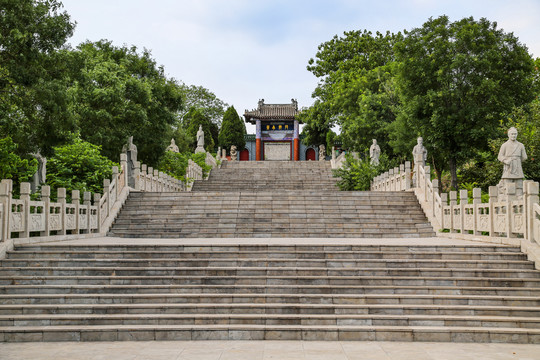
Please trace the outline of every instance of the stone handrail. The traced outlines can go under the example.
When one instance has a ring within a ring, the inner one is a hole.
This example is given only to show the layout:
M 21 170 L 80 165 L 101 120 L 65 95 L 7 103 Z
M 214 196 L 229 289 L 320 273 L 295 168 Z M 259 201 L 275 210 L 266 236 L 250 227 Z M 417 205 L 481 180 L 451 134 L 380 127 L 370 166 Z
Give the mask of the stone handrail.
M 40 200 L 31 200 L 30 183 L 20 183 L 20 195 L 18 199 L 13 197 L 13 181 L 8 179 L 0 181 L 0 259 L 4 257 L 7 251 L 13 248 L 14 242 L 23 243 L 68 239 L 72 236 L 87 237 L 103 236 L 109 229 L 131 191 L 167 192 L 190 191 L 193 180 L 203 180 L 203 169 L 190 159 L 186 173 L 187 184 L 166 174 L 139 162 L 135 162 L 132 171 L 128 167 L 127 154 L 123 153 L 120 157 L 120 168 L 113 166 L 111 179 L 105 179 L 103 183 L 103 195 L 84 192 L 81 200 L 79 190 L 73 190 L 71 196 L 71 202 L 67 202 L 66 188 L 57 189 L 57 202 L 50 201 L 50 194 L 51 190 L 49 186 L 41 186 Z M 128 185 L 129 176 L 134 177 L 134 188 Z M 207 162 L 211 161 L 207 154 Z M 215 159 L 210 155 L 215 164 Z
M 410 173 L 410 165 L 405 164 L 400 167 L 399 171 L 393 169 L 373 179 L 371 191 L 386 191 L 413 190 L 435 231 L 439 232 L 448 231 L 441 235 L 458 238 L 518 246 L 528 255 L 529 259 L 535 261 L 536 268 L 540 270 L 540 222 L 539 183 L 528 180 L 524 181 L 524 193 L 522 197 L 516 196 L 515 185 L 508 185 L 508 195 L 500 199 L 498 195 L 498 189 L 495 185 L 489 188 L 489 199 L 488 203 L 482 203 L 481 189 L 474 188 L 470 199 L 467 190 L 460 190 L 458 202 L 458 191 L 452 191 L 448 194 L 444 193 L 439 194 L 439 184 L 437 179 L 431 180 L 430 166 L 418 166 L 414 173 Z M 407 187 L 407 180 L 409 185 L 412 177 L 415 181 L 413 187 Z
M 216 159 L 211 153 L 207 152 L 206 155 L 205 161 L 206 165 L 208 165 L 212 167 L 212 169 L 216 167 L 217 165 L 217 161 Z
M 411 167 L 410 162 L 406 162 L 398 167 L 391 169 L 387 172 L 378 176 L 373 179 L 371 189 L 373 191 L 402 191 L 407 190 L 411 188 Z

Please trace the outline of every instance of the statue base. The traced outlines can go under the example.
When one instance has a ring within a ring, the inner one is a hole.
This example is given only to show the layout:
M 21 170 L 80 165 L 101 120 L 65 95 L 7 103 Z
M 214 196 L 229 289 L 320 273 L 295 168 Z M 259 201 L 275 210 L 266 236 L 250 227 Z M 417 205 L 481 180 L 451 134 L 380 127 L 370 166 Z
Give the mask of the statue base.
M 523 197 L 523 179 L 501 179 L 501 181 L 497 184 L 499 201 L 504 200 L 502 201 L 507 201 L 509 198 L 520 199 Z
M 204 148 L 199 146 L 195 149 L 195 153 L 204 153 L 206 152 Z

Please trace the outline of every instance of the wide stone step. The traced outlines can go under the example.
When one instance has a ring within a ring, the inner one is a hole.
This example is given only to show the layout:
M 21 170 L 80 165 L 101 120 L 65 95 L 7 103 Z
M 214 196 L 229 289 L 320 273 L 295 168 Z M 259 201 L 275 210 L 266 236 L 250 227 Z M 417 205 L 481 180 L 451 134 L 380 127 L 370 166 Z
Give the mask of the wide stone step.
M 403 326 L 412 327 L 419 326 L 472 327 L 483 328 L 481 327 L 536 329 L 540 326 L 540 317 L 471 316 L 397 315 L 358 315 L 296 314 L 68 314 L 55 315 L 51 314 L 33 315 L 0 315 L 0 327 L 13 326 L 69 326 L 124 325 L 229 325 L 267 325 L 338 326 Z
M 120 276 L 114 273 L 114 276 L 74 276 L 70 275 L 58 276 L 8 276 L 0 277 L 1 285 L 24 284 L 74 285 L 78 284 L 83 285 L 180 285 L 186 289 L 195 288 L 202 288 L 209 289 L 209 292 L 216 292 L 220 289 L 254 289 L 247 292 L 265 293 L 264 288 L 273 289 L 289 289 L 288 293 L 301 292 L 305 289 L 321 289 L 321 293 L 339 293 L 339 291 L 361 291 L 365 287 L 435 287 L 439 288 L 444 287 L 465 287 L 484 288 L 489 291 L 493 288 L 508 288 L 516 292 L 533 290 L 540 287 L 540 278 L 515 278 L 440 277 L 390 276 L 367 276 L 354 278 L 341 276 L 297 276 L 293 277 L 263 276 L 215 276 L 211 277 L 203 276 Z
M 281 259 L 252 258 L 248 259 L 223 258 L 219 259 L 158 259 L 47 259 L 12 259 L 0 260 L 0 267 L 105 267 L 113 265 L 117 267 L 203 267 L 207 268 L 220 267 L 262 268 L 267 267 L 328 268 L 409 268 L 444 268 L 453 269 L 457 268 L 494 269 L 526 269 L 535 270 L 534 263 L 529 261 L 493 260 L 486 261 L 474 260 L 437 260 L 391 259 Z
M 370 314 L 377 315 L 466 316 L 491 316 L 524 317 L 529 318 L 540 317 L 540 310 L 536 307 L 508 306 L 464 305 L 390 304 L 323 304 L 247 303 L 136 303 L 117 304 L 113 303 L 89 304 L 77 303 L 73 304 L 10 304 L 0 305 L 0 315 L 62 314 L 229 314 L 289 314 L 366 315 Z
M 402 267 L 390 268 L 325 268 L 277 267 L 273 268 L 245 267 L 169 267 L 158 266 L 152 267 L 145 266 L 132 267 L 104 266 L 100 267 L 4 267 L 0 268 L 0 276 L 8 276 L 33 275 L 37 276 L 50 275 L 80 275 L 85 276 L 108 275 L 128 276 L 133 275 L 178 276 L 273 276 L 287 277 L 310 276 L 316 277 L 335 276 L 357 277 L 362 276 L 399 276 L 440 277 L 485 277 L 518 278 L 540 278 L 540 272 L 532 269 L 479 269 L 455 268 L 451 269 L 437 268 L 406 268 Z
M 46 248 L 34 251 L 17 250 L 7 252 L 7 259 L 39 259 L 43 258 L 52 259 L 226 259 L 231 258 L 239 260 L 246 259 L 329 259 L 333 260 L 362 259 L 418 259 L 461 260 L 479 260 L 483 261 L 498 260 L 522 261 L 527 260 L 526 255 L 518 252 L 500 252 L 496 253 L 488 252 L 449 252 L 442 250 L 438 252 L 432 251 L 419 252 L 399 251 L 390 252 L 378 251 L 297 251 L 281 251 L 277 250 L 263 251 L 182 251 L 177 250 L 163 251 L 150 250 L 146 251 L 139 251 L 127 250 L 123 251 L 111 250 L 106 251 L 100 250 L 89 251 L 85 250 L 72 251 L 66 250 L 50 250 Z
M 321 245 L 315 244 L 280 245 L 254 244 L 242 244 L 234 245 L 218 243 L 211 245 L 193 243 L 184 245 L 142 244 L 111 244 L 103 245 L 87 244 L 83 245 L 47 244 L 36 245 L 36 244 L 22 245 L 16 246 L 15 251 L 39 252 L 52 250 L 56 251 L 97 252 L 130 252 L 135 251 L 141 253 L 163 252 L 168 253 L 181 251 L 188 254 L 213 253 L 217 252 L 234 254 L 238 252 L 264 254 L 275 252 L 294 254 L 317 253 L 321 256 L 331 256 L 335 252 L 357 252 L 374 251 L 392 255 L 397 252 L 402 253 L 420 254 L 428 252 L 435 253 L 441 252 L 446 253 L 465 254 L 482 252 L 496 254 L 509 252 L 524 256 L 519 247 L 513 246 L 486 244 L 462 245 L 439 245 L 435 239 L 432 245 L 399 245 L 369 244 L 361 245 L 333 244 L 329 243 Z
M 273 294 L 212 294 L 208 293 L 200 294 L 142 293 L 130 294 L 102 293 L 68 294 L 16 294 L 0 295 L 1 304 L 52 304 L 56 303 L 71 304 L 83 303 L 88 304 L 113 303 L 117 304 L 124 303 L 150 303 L 154 302 L 181 303 L 199 302 L 200 303 L 285 303 L 289 304 L 300 303 L 318 304 L 331 302 L 335 304 L 404 304 L 455 305 L 513 306 L 536 307 L 540 306 L 540 298 L 533 296 L 456 295 L 388 294 Z
M 47 281 L 44 285 L 43 280 L 31 281 L 26 284 L 20 281 L 15 285 L 0 284 L 0 294 L 27 294 L 31 296 L 35 294 L 87 294 L 110 293 L 140 294 L 149 293 L 183 293 L 212 294 L 226 293 L 243 294 L 334 294 L 342 295 L 347 294 L 382 294 L 437 295 L 453 295 L 528 296 L 540 296 L 540 288 L 513 289 L 509 287 L 479 287 L 421 286 L 354 286 L 332 285 L 208 285 L 178 284 L 131 284 L 127 282 L 117 282 L 109 280 L 110 281 L 93 281 L 92 284 L 66 281 Z
M 342 326 L 260 325 L 108 325 L 98 326 L 66 326 L 46 327 L 33 326 L 17 327 L 0 327 L 1 341 L 112 341 L 139 340 L 143 341 L 166 340 L 325 340 L 344 341 L 348 340 L 367 341 L 443 341 L 466 342 L 493 342 L 538 343 L 540 336 L 540 330 L 534 329 L 474 327 L 439 327 L 421 326 L 415 327 L 401 326 Z

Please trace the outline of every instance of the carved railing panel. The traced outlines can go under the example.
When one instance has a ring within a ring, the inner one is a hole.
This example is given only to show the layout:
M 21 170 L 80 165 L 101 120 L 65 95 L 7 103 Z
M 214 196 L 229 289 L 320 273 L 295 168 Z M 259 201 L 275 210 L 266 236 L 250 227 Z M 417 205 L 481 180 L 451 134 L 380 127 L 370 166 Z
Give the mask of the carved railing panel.
M 23 232 L 26 226 L 25 221 L 24 213 L 25 209 L 25 204 L 23 200 L 12 199 L 11 204 L 11 210 L 10 223 L 9 232 Z
M 68 230 L 75 230 L 76 228 L 76 222 L 77 218 L 76 207 L 78 207 L 74 204 L 66 204 L 65 209 L 65 229 Z
M 490 205 L 488 204 L 478 204 L 476 209 L 477 209 L 476 215 L 477 227 L 477 231 L 484 232 L 489 232 L 490 230 Z
M 45 209 L 44 211 L 45 206 L 44 202 L 38 201 L 31 201 L 29 204 L 29 216 L 28 220 L 29 222 L 28 227 L 28 231 L 33 232 L 40 231 L 45 231 Z
M 466 231 L 474 231 L 475 215 L 475 205 L 473 204 L 467 204 L 463 206 L 463 229 Z

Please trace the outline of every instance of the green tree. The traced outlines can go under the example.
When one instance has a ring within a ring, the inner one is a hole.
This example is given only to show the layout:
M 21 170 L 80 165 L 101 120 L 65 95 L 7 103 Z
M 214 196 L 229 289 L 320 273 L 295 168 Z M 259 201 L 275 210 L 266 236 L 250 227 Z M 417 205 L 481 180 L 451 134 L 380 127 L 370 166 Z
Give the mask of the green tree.
M 194 151 L 197 145 L 197 133 L 201 124 L 204 133 L 205 145 L 205 149 L 209 152 L 214 152 L 215 143 L 212 134 L 212 130 L 213 124 L 208 117 L 204 115 L 201 109 L 191 108 L 189 112 L 185 115 L 184 119 L 185 119 L 184 123 L 187 124 L 186 133 L 189 140 L 190 138 L 190 147 L 191 151 Z
M 246 132 L 245 124 L 242 119 L 238 114 L 233 105 L 226 110 L 223 118 L 219 135 L 219 144 L 221 147 L 230 151 L 231 146 L 236 145 L 239 151 L 243 150 L 245 146 L 245 140 L 244 136 Z
M 306 125 L 303 132 L 307 144 L 325 144 L 326 135 L 335 124 L 340 125 L 342 142 L 345 148 L 363 151 L 371 145 L 371 139 L 377 138 L 384 152 L 392 151 L 388 146 L 389 135 L 387 127 L 395 118 L 396 106 L 399 102 L 393 80 L 395 70 L 393 44 L 402 38 L 400 34 L 380 33 L 373 34 L 365 30 L 345 32 L 343 37 L 336 36 L 331 40 L 320 45 L 315 59 L 310 59 L 307 69 L 321 80 L 312 95 L 316 98 L 315 104 L 301 115 Z
M 0 179 L 12 179 L 15 184 L 19 184 L 23 182 L 29 181 L 37 170 L 37 159 L 25 159 L 16 154 L 17 144 L 14 143 L 10 137 L 7 137 L 0 140 Z
M 166 78 L 163 67 L 157 66 L 149 51 L 145 50 L 139 53 L 136 47 L 115 47 L 108 41 L 100 41 L 95 43 L 87 42 L 78 46 L 76 50 L 63 52 L 69 63 L 71 81 L 68 85 L 68 93 L 73 97 L 72 108 L 79 126 L 81 138 L 94 144 L 100 144 L 104 155 L 112 159 L 116 159 L 123 145 L 129 136 L 133 136 L 139 152 L 139 159 L 150 165 L 156 165 L 173 135 L 173 126 L 177 121 L 177 111 L 182 110 L 182 92 L 175 80 Z
M 205 116 L 209 118 L 211 122 L 215 124 L 219 127 L 220 125 L 226 109 L 228 105 L 220 99 L 211 91 L 201 86 L 180 84 L 184 105 L 184 109 L 178 112 L 180 119 L 183 119 L 192 107 L 200 109 Z
M 46 182 L 53 190 L 62 187 L 67 189 L 68 193 L 73 190 L 88 191 L 95 193 L 103 193 L 103 180 L 112 178 L 112 166 L 118 166 L 118 164 L 101 155 L 101 148 L 88 142 L 84 141 L 79 138 L 75 138 L 71 144 L 59 146 L 54 148 L 54 155 L 48 159 L 47 166 L 47 173 Z
M 64 76 L 63 67 L 57 54 L 57 50 L 63 47 L 67 39 L 72 35 L 75 24 L 71 22 L 68 14 L 62 10 L 61 2 L 54 0 L 0 0 L 0 137 L 10 134 L 18 146 L 19 155 L 40 149 L 43 155 L 50 155 L 53 145 L 69 138 L 69 133 L 74 130 L 74 122 L 68 110 L 69 99 L 62 81 Z
M 395 47 L 396 57 L 399 62 L 397 81 L 402 100 L 402 122 L 423 137 L 428 151 L 446 162 L 451 174 L 451 186 L 457 188 L 457 167 L 478 151 L 488 149 L 488 139 L 496 136 L 501 119 L 515 107 L 530 102 L 534 96 L 533 61 L 527 50 L 513 34 L 503 32 L 493 23 L 484 18 L 476 22 L 472 17 L 451 23 L 446 15 L 428 21 L 420 28 L 416 28 L 406 34 L 403 41 L 397 42 Z

